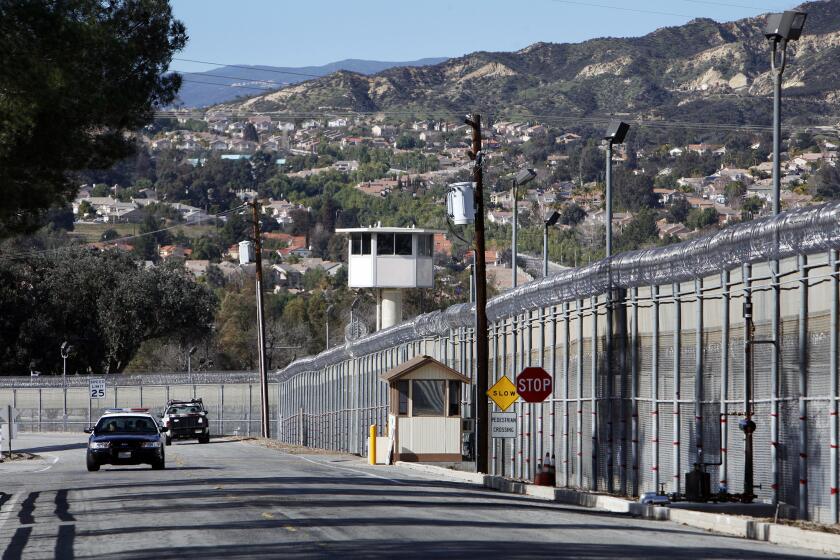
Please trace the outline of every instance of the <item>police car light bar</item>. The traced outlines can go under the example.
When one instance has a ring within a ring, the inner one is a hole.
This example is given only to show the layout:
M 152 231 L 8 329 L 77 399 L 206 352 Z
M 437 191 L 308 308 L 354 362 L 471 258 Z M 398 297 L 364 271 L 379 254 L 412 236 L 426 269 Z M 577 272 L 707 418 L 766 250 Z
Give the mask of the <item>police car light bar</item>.
M 108 408 L 105 413 L 114 413 L 135 412 L 147 412 L 150 410 L 147 408 Z

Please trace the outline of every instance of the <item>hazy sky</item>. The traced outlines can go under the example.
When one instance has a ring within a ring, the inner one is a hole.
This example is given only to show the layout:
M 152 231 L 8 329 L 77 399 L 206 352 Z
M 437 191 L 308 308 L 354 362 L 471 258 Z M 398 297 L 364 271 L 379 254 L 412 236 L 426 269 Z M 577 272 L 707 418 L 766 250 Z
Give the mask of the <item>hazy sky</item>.
M 787 0 L 480 0 L 472 1 L 414 0 L 172 0 L 176 16 L 186 24 L 191 41 L 177 57 L 233 64 L 259 64 L 279 66 L 319 65 L 349 58 L 395 61 L 405 61 L 428 57 L 457 56 L 480 50 L 514 51 L 536 42 L 579 42 L 593 37 L 643 35 L 659 27 L 680 25 L 695 17 L 709 17 L 721 22 L 791 8 L 800 3 Z M 205 71 L 213 67 L 175 60 L 172 69 L 187 71 Z

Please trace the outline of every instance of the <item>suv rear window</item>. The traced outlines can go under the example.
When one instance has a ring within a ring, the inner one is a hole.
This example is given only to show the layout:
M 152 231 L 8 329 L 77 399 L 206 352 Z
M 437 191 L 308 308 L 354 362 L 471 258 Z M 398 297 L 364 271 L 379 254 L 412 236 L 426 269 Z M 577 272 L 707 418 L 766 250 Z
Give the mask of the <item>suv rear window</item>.
M 189 414 L 198 413 L 202 412 L 202 408 L 197 405 L 176 405 L 171 407 L 167 410 L 167 414 Z

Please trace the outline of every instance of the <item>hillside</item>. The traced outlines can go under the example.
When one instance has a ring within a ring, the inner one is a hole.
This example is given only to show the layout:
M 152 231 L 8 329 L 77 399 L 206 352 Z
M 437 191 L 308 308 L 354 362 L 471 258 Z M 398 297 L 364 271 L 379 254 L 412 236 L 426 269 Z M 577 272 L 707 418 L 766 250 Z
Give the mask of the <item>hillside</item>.
M 270 86 L 276 83 L 293 84 L 309 79 L 307 76 L 325 76 L 338 71 L 348 71 L 364 75 L 373 74 L 394 67 L 431 65 L 443 62 L 446 58 L 428 58 L 414 61 L 394 62 L 348 59 L 319 66 L 293 67 L 259 66 L 236 65 L 219 67 L 205 72 L 184 73 L 185 80 L 179 93 L 176 105 L 187 107 L 201 107 L 231 101 L 238 97 L 253 95 L 257 88 L 274 89 Z
M 391 68 L 373 75 L 341 71 L 232 104 L 227 108 L 255 111 L 299 111 L 330 107 L 361 111 L 394 110 L 465 112 L 475 110 L 501 115 L 522 114 L 578 116 L 609 113 L 621 113 L 688 120 L 765 123 L 769 121 L 767 96 L 771 93 L 768 46 L 763 36 L 764 17 L 755 17 L 721 24 L 709 19 L 696 19 L 682 26 L 663 28 L 639 38 L 599 38 L 576 44 L 538 43 L 516 52 L 477 52 L 430 66 Z M 840 56 L 840 0 L 809 2 L 800 8 L 809 12 L 805 36 L 789 47 L 789 67 L 785 74 L 785 96 L 797 99 L 787 105 L 787 115 L 835 114 L 840 98 L 840 76 L 835 69 Z

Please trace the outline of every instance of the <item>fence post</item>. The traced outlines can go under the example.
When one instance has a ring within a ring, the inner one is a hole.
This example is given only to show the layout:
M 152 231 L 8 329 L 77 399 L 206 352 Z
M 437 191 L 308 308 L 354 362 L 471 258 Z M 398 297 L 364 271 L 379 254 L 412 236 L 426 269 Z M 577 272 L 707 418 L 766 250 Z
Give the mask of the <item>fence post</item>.
M 695 307 L 696 314 L 695 335 L 695 370 L 694 403 L 695 425 L 695 463 L 704 463 L 703 452 L 703 412 L 702 408 L 703 386 L 703 341 L 704 335 L 703 308 L 703 279 L 695 279 L 695 286 L 696 300 Z
M 591 342 L 592 357 L 591 362 L 590 396 L 591 406 L 591 474 L 590 489 L 594 490 L 598 490 L 598 428 L 597 405 L 598 401 L 597 396 L 598 360 L 598 321 L 597 296 L 591 298 L 592 323 Z
M 248 385 L 248 407 L 246 415 L 247 423 L 246 421 L 247 426 L 246 433 L 250 438 L 251 432 L 252 405 L 252 385 L 250 382 Z
M 638 366 L 639 360 L 638 351 L 639 347 L 638 340 L 638 323 L 639 319 L 638 306 L 638 288 L 631 288 L 631 347 L 630 351 L 631 357 L 631 381 L 630 385 L 631 415 L 631 471 L 630 496 L 636 496 L 639 492 L 639 435 L 638 412 L 638 397 L 639 375 Z
M 583 403 L 583 387 L 584 359 L 583 336 L 584 331 L 583 320 L 584 316 L 583 311 L 584 300 L 580 298 L 577 302 L 578 328 L 578 360 L 577 367 L 578 371 L 577 380 L 578 384 L 577 391 L 577 449 L 576 453 L 577 459 L 577 487 L 583 490 L 583 411 L 582 407 Z
M 830 359 L 829 372 L 831 396 L 829 421 L 830 425 L 830 503 L 832 523 L 836 524 L 840 521 L 838 517 L 838 486 L 840 486 L 838 479 L 838 441 L 838 338 L 838 327 L 838 287 L 840 283 L 838 276 L 838 252 L 833 250 L 830 254 L 831 280 L 831 320 L 830 343 Z
M 799 499 L 798 510 L 800 519 L 808 519 L 808 484 L 807 479 L 808 467 L 807 454 L 808 450 L 807 413 L 807 404 L 806 399 L 808 391 L 807 380 L 808 356 L 808 339 L 807 335 L 808 327 L 808 279 L 807 256 L 801 254 L 799 258 L 800 278 L 800 304 L 798 324 L 799 379 L 798 391 L 799 395 L 798 403 L 800 424 L 799 445 Z
M 681 416 L 680 412 L 681 386 L 681 306 L 680 291 L 681 287 L 679 283 L 672 283 L 672 293 L 674 308 L 673 353 L 673 469 L 673 491 L 679 495 L 681 487 L 680 475 L 681 471 L 680 432 Z
M 728 402 L 729 394 L 728 390 L 729 378 L 729 347 L 730 325 L 730 302 L 731 298 L 730 285 L 730 274 L 728 270 L 724 270 L 721 274 L 722 304 L 721 357 L 721 372 L 720 419 L 721 441 L 720 445 L 721 463 L 719 477 L 719 483 L 722 488 L 728 489 Z
M 652 325 L 652 373 L 651 392 L 652 402 L 651 406 L 652 424 L 652 466 L 654 482 L 654 490 L 658 492 L 660 485 L 659 454 L 659 389 L 658 385 L 659 379 L 659 310 L 660 305 L 659 296 L 659 286 L 655 285 L 651 287 L 653 304 Z
M 562 375 L 563 377 L 563 426 L 562 430 L 563 446 L 563 487 L 569 487 L 570 447 L 569 431 L 570 427 L 569 406 L 569 380 L 570 342 L 570 323 L 569 306 L 568 302 L 564 302 L 562 307 L 564 328 L 564 342 Z

